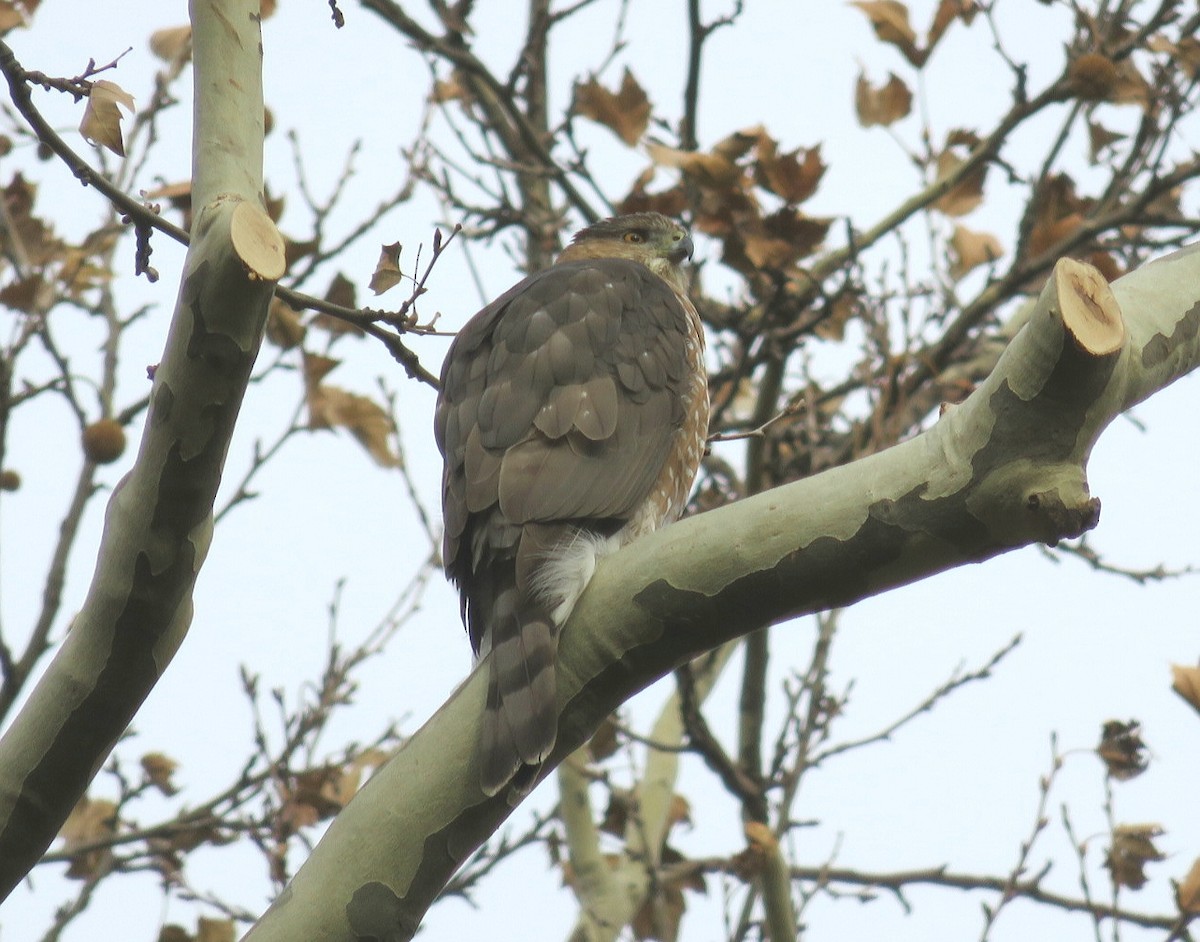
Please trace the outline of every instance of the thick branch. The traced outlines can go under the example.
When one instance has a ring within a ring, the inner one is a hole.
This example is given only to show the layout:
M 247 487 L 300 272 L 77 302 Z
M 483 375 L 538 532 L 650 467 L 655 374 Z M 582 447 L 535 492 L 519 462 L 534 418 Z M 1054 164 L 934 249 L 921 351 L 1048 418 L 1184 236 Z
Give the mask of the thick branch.
M 274 280 L 282 273 L 282 241 L 261 208 L 263 111 L 257 0 L 194 0 L 193 9 L 196 104 L 194 167 L 196 218 L 174 317 L 154 382 L 144 435 L 134 467 L 110 499 L 95 573 L 86 600 L 63 645 L 0 745 L 0 896 L 6 895 L 41 855 L 181 643 L 191 620 L 191 591 L 209 545 L 213 503 L 233 427 L 258 348 Z
M 1120 280 L 1114 298 L 1095 269 L 1075 262 L 1061 261 L 1031 316 L 984 385 L 928 432 L 884 452 L 675 524 L 634 544 L 602 563 L 563 634 L 559 667 L 560 733 L 546 772 L 572 752 L 616 706 L 681 662 L 765 624 L 839 605 L 1025 545 L 1073 537 L 1097 524 L 1100 504 L 1088 492 L 1085 473 L 1088 454 L 1101 431 L 1128 405 L 1196 365 L 1200 254 L 1187 250 Z M 287 939 L 408 938 L 455 869 L 509 815 L 516 796 L 485 797 L 478 792 L 473 732 L 485 700 L 486 671 L 476 671 L 343 811 L 283 896 L 248 936 L 256 942 Z

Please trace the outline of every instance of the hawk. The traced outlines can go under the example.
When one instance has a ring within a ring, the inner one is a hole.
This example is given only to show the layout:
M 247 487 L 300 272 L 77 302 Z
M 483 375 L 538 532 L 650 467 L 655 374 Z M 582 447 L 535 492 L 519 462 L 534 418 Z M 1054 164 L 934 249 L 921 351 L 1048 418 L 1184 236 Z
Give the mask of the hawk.
M 555 668 L 557 637 L 601 558 L 677 517 L 683 509 L 705 449 L 709 412 L 702 325 L 687 295 L 683 265 L 694 249 L 687 231 L 664 215 L 646 212 L 610 218 L 579 231 L 552 266 L 521 281 L 474 316 L 453 341 L 442 369 L 434 432 L 443 458 L 444 568 L 460 592 L 462 615 L 475 653 L 489 662 L 486 707 L 480 730 L 481 787 L 494 795 L 515 779 L 524 791 L 555 745 L 557 720 Z

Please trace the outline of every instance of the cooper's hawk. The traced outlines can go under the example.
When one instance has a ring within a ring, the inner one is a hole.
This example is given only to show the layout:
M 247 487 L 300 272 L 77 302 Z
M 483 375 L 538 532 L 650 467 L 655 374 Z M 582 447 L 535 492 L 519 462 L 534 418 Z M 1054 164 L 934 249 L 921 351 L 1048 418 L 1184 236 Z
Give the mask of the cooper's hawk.
M 681 263 L 692 255 L 692 241 L 680 225 L 657 213 L 639 213 L 606 220 L 579 231 L 551 268 L 526 278 L 473 317 L 452 343 L 442 373 L 434 430 L 443 457 L 444 560 L 448 576 L 457 584 L 470 640 L 480 659 L 490 654 L 487 702 L 481 725 L 481 785 L 493 795 L 523 771 L 519 786 L 525 788 L 554 746 L 557 728 L 555 666 L 557 635 L 594 571 L 597 559 L 676 518 L 683 508 L 704 451 L 709 413 L 701 322 L 687 296 Z

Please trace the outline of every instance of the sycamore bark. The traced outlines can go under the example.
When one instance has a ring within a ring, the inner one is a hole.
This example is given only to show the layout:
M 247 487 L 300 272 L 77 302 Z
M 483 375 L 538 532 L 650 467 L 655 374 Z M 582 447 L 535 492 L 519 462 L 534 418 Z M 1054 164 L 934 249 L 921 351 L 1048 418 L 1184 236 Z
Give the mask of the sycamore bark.
M 558 745 L 543 774 L 568 757 L 615 707 L 677 665 L 759 627 L 861 599 L 965 563 L 979 562 L 1021 546 L 1075 537 L 1098 524 L 1101 503 L 1089 491 L 1085 470 L 1093 445 L 1114 417 L 1196 367 L 1200 357 L 1200 250 L 1191 246 L 1122 278 L 1110 288 L 1092 267 L 1060 260 L 1028 320 L 988 378 L 964 403 L 943 415 L 927 432 L 884 452 L 675 524 L 638 542 L 603 563 L 563 632 L 559 671 L 560 725 Z M 246 937 L 253 942 L 288 940 L 408 939 L 454 870 L 508 817 L 517 796 L 484 797 L 478 789 L 474 730 L 485 700 L 486 672 L 476 671 L 345 808 L 285 892 Z M 625 895 L 611 886 L 598 897 Z
M 162 359 L 154 372 L 150 406 L 137 459 L 109 500 L 95 572 L 85 601 L 62 646 L 0 744 L 0 898 L 4 897 L 41 856 L 182 642 L 192 619 L 192 590 L 211 538 L 213 505 L 231 435 L 260 342 L 274 280 L 282 274 L 282 240 L 262 208 L 263 105 L 258 0 L 195 0 L 192 7 L 196 93 L 193 150 L 193 202 L 197 209 L 183 276 Z

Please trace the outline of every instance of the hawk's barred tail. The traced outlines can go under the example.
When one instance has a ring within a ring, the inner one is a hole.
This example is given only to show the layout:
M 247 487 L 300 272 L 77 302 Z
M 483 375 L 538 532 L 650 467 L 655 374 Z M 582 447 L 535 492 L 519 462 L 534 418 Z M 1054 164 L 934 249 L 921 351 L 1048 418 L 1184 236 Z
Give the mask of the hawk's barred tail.
M 491 627 L 491 653 L 489 657 L 487 701 L 480 728 L 481 787 L 488 796 L 498 793 L 516 777 L 523 766 L 530 766 L 533 772 L 548 757 L 555 743 L 557 730 L 557 692 L 555 676 L 556 629 L 547 613 L 519 605 L 519 594 L 515 586 L 497 595 Z M 528 791 L 529 782 L 522 788 L 518 780 L 519 791 Z

